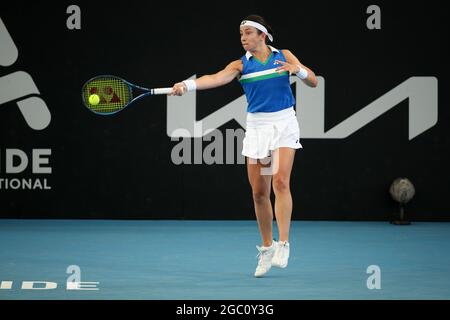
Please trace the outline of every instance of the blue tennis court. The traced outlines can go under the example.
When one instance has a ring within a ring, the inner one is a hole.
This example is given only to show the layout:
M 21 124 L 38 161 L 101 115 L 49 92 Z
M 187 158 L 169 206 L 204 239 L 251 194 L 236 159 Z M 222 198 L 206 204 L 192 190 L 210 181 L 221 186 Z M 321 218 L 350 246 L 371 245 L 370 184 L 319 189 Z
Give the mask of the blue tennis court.
M 310 299 L 450 299 L 450 223 L 416 222 L 409 226 L 393 226 L 386 222 L 357 222 L 293 221 L 291 232 L 291 256 L 287 269 L 273 269 L 263 278 L 254 278 L 253 274 L 257 263 L 255 246 L 260 241 L 256 221 L 104 220 L 0 220 L 0 279 L 3 283 L 0 292 L 0 299 L 163 299 L 263 299 L 287 300 Z M 66 283 L 69 276 L 65 270 L 72 265 L 80 266 L 82 282 L 99 282 L 93 287 L 99 290 L 67 290 Z M 380 271 L 380 289 L 367 289 L 367 279 L 372 275 L 367 273 L 367 267 L 376 265 Z M 22 281 L 35 281 L 34 290 L 22 288 Z M 56 283 L 56 289 L 44 289 L 42 281 Z

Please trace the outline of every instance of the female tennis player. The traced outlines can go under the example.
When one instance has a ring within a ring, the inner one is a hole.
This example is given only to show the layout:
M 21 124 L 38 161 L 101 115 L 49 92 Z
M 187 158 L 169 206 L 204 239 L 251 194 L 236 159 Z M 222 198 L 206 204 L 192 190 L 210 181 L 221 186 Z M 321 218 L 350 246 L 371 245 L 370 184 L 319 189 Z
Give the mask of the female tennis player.
M 242 153 L 247 159 L 248 178 L 252 189 L 255 212 L 262 240 L 262 246 L 257 246 L 259 257 L 254 277 L 262 277 L 274 266 L 283 268 L 287 267 L 289 255 L 289 233 L 292 209 L 292 199 L 290 189 L 290 177 L 296 149 L 302 148 L 300 141 L 300 132 L 294 108 L 295 100 L 290 87 L 289 76 L 294 74 L 311 87 L 316 87 L 318 82 L 313 71 L 305 66 L 288 50 L 279 50 L 267 44 L 267 40 L 273 41 L 273 33 L 265 19 L 257 15 L 250 15 L 240 23 L 240 34 L 242 46 L 246 52 L 241 58 L 228 64 L 223 70 L 211 75 L 205 75 L 195 80 L 185 80 L 174 85 L 172 95 L 182 95 L 187 91 L 208 89 L 222 86 L 237 78 L 243 87 L 248 102 L 246 130 Z M 274 241 L 272 232 L 273 212 L 270 197 L 272 186 L 275 196 L 275 214 L 279 235 L 279 241 Z

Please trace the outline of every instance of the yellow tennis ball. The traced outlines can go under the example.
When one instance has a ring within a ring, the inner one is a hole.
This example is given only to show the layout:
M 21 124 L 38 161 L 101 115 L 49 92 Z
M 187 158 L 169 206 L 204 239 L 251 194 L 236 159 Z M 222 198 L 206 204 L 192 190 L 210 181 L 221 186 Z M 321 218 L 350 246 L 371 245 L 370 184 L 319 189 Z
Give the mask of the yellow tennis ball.
M 92 105 L 98 105 L 100 101 L 100 97 L 96 94 L 93 94 L 89 96 L 89 103 Z

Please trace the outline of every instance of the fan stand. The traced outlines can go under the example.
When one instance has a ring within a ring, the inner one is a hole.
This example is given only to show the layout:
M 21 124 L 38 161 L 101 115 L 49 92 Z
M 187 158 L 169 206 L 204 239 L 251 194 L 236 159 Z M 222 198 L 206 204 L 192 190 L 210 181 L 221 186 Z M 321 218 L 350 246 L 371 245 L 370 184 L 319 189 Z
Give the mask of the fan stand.
M 409 225 L 412 223 L 408 222 L 410 221 L 404 220 L 404 207 L 402 203 L 400 203 L 400 218 L 401 219 L 392 221 L 389 223 L 396 225 Z

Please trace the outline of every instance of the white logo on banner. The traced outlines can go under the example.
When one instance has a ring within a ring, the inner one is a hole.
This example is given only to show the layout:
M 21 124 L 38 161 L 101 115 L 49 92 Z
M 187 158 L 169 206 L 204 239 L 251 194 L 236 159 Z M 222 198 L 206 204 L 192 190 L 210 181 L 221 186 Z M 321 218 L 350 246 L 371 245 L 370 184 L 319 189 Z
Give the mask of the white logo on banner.
M 409 140 L 413 139 L 435 125 L 438 119 L 438 80 L 434 77 L 412 77 L 397 86 L 329 130 L 325 130 L 325 81 L 323 77 L 318 77 L 319 85 L 315 88 L 311 88 L 295 77 L 291 77 L 291 84 L 295 82 L 295 88 L 297 100 L 297 115 L 302 139 L 342 139 L 346 138 L 393 108 L 403 101 L 408 99 L 409 105 Z M 225 141 L 226 151 L 226 164 L 245 164 L 245 159 L 240 153 L 245 132 L 241 129 L 236 129 L 237 134 L 230 134 L 228 128 L 225 137 L 218 128 L 224 125 L 231 120 L 236 120 L 244 129 L 246 125 L 246 97 L 243 95 L 200 120 L 196 120 L 196 92 L 192 91 L 181 97 L 168 96 L 167 101 L 167 135 L 171 137 L 171 141 L 182 141 L 173 147 L 171 155 L 173 164 L 224 164 L 223 147 Z M 202 141 L 212 141 L 212 137 L 214 141 L 203 148 Z M 193 140 L 194 148 L 190 147 Z M 194 152 L 192 161 L 192 148 Z M 237 162 L 235 157 L 236 150 Z
M 40 93 L 31 76 L 27 73 L 23 71 L 17 71 L 0 77 L 0 106 L 9 102 L 14 101 L 18 107 L 27 124 L 31 129 L 38 130 L 43 130 L 48 126 L 51 120 L 51 114 L 45 102 L 38 96 Z M 52 170 L 48 165 L 52 149 L 32 149 L 30 156 L 23 150 L 16 148 L 10 148 L 3 151 L 0 149 L 0 173 L 2 173 L 4 164 L 6 174 L 23 174 L 31 162 L 32 174 L 51 174 Z M 17 48 L 1 18 L 0 19 L 0 66 L 7 67 L 13 65 L 16 61 L 18 57 L 18 52 Z M 0 178 L 0 189 L 8 189 L 12 190 L 23 189 L 31 189 L 50 190 L 47 179 L 22 178 L 11 178 Z
M 0 77 L 0 106 L 8 102 L 15 101 L 25 120 L 29 127 L 35 130 L 40 130 L 44 129 L 49 125 L 51 118 L 50 112 L 45 102 L 38 96 L 40 93 L 31 76 L 27 73 L 23 71 L 18 71 L 7 75 Z M 13 65 L 18 57 L 18 50 L 1 18 L 0 19 L 0 65 L 4 67 Z
M 315 88 L 308 87 L 302 81 L 295 77 L 291 77 L 291 83 L 296 83 L 297 111 L 297 117 L 299 121 L 302 139 L 341 139 L 346 138 L 399 104 L 408 98 L 409 104 L 409 140 L 413 139 L 435 125 L 438 119 L 438 81 L 436 77 L 411 77 L 332 128 L 325 132 L 325 81 L 323 77 L 318 77 L 319 85 Z M 246 109 L 247 103 L 244 95 L 224 106 L 200 120 L 196 121 L 196 92 L 192 91 L 181 97 L 173 96 L 167 96 L 167 135 L 174 138 L 200 138 L 208 134 L 231 120 L 236 120 L 244 129 L 246 124 Z M 189 79 L 195 79 L 194 75 Z M 198 130 L 201 126 L 202 130 Z

